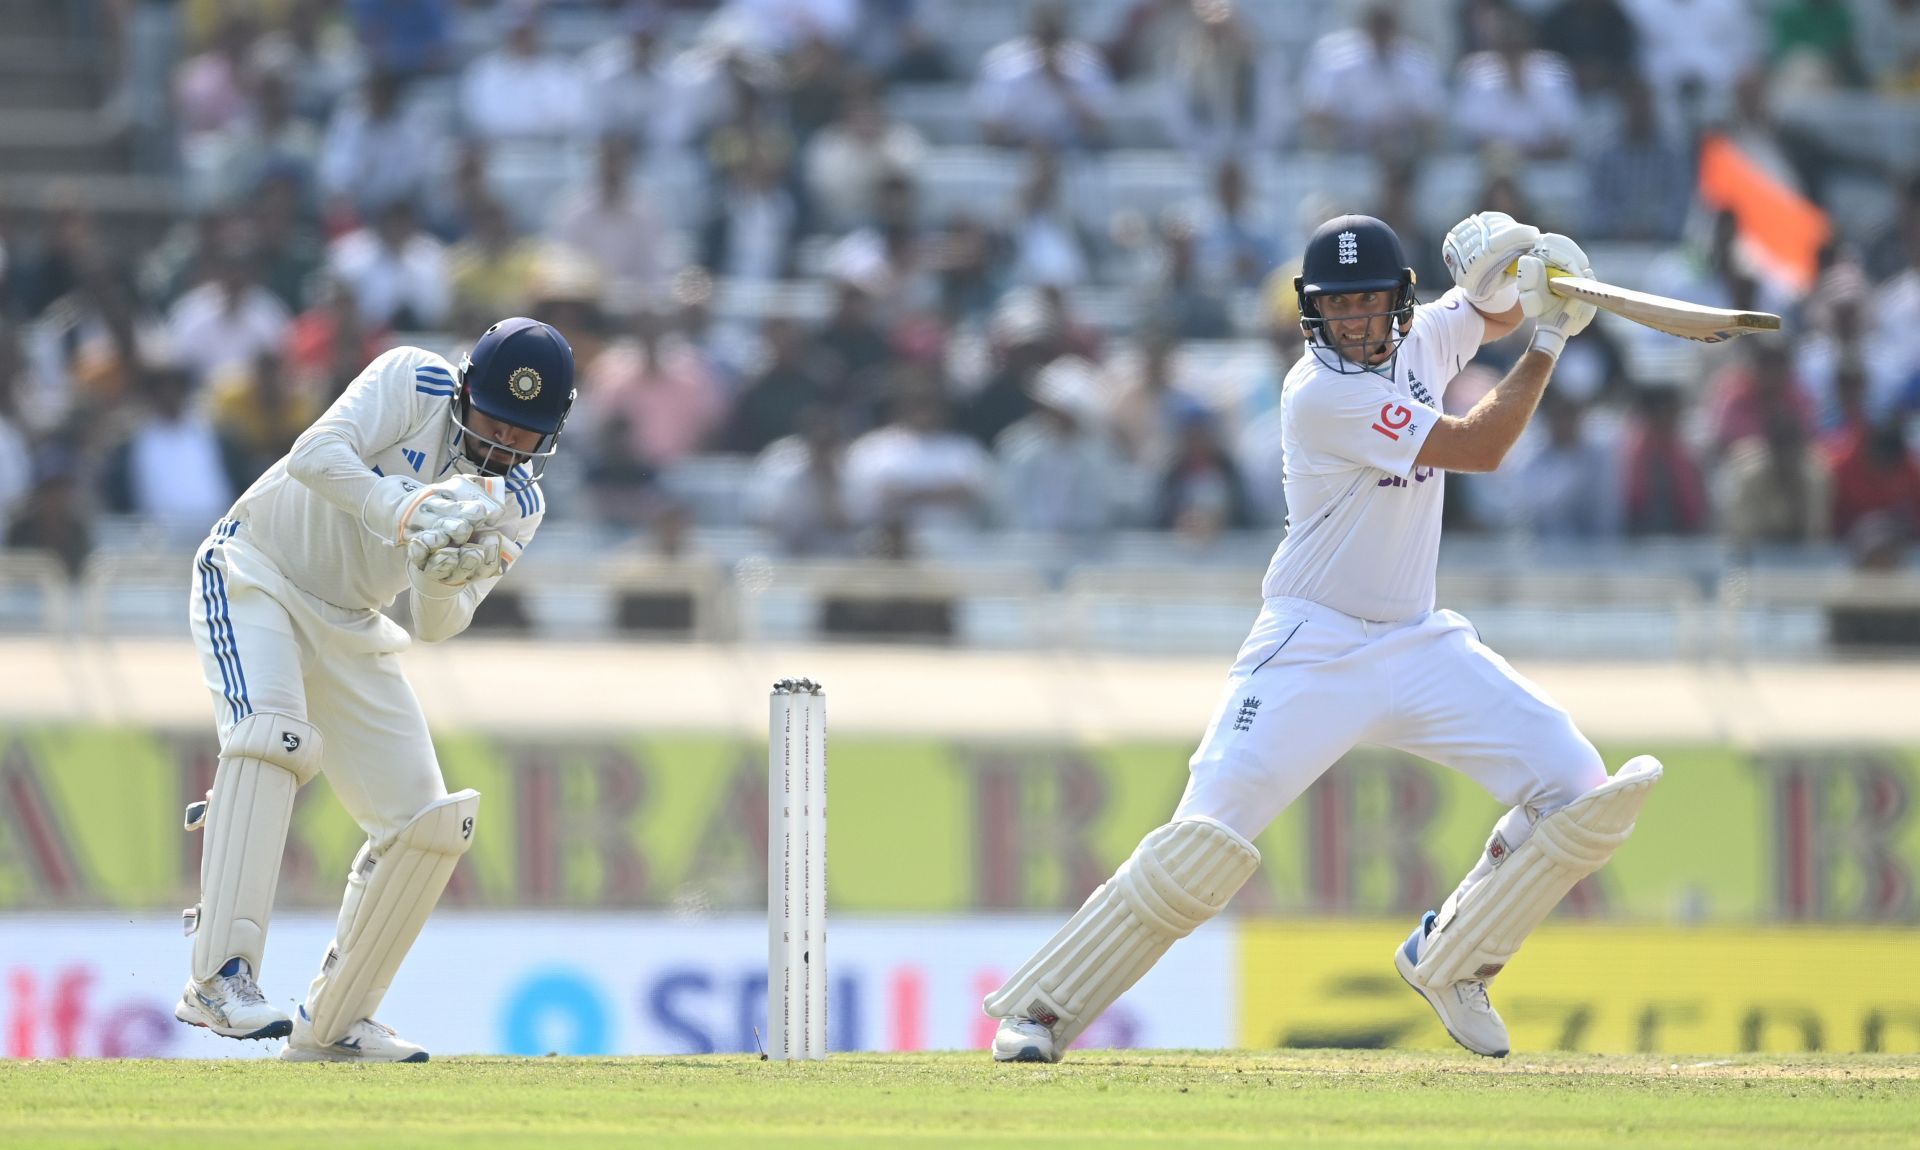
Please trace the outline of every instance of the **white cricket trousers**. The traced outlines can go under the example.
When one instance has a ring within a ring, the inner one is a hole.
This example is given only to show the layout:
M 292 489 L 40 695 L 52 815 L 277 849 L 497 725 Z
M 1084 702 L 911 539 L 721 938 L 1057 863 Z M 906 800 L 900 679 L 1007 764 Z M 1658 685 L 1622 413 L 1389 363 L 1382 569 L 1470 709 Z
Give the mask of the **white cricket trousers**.
M 222 742 L 241 719 L 256 711 L 286 712 L 315 726 L 323 739 L 321 768 L 331 788 L 378 849 L 388 843 L 422 808 L 448 795 L 423 712 L 398 663 L 397 654 L 411 643 L 406 631 L 377 611 L 348 609 L 328 604 L 293 586 L 272 563 L 248 543 L 245 525 L 224 518 L 196 552 L 189 615 Z
M 1190 780 L 1175 817 L 1210 816 L 1253 840 L 1341 756 L 1361 742 L 1409 752 L 1471 777 L 1511 810 L 1502 823 L 1535 821 L 1601 784 L 1607 777 L 1600 756 L 1563 709 L 1484 644 L 1465 617 L 1445 609 L 1400 622 L 1369 622 L 1299 598 L 1270 598 L 1266 602 L 1229 675 L 1223 698 L 1190 765 Z

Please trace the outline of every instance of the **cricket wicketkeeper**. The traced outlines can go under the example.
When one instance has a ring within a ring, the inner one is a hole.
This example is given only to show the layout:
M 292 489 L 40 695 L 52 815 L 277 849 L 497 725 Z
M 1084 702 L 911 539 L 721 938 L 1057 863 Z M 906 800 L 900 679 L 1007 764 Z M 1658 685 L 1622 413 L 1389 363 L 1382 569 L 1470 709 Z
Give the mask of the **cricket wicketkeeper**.
M 545 512 L 539 480 L 575 399 L 573 352 L 558 331 L 542 322 L 515 317 L 488 328 L 459 366 L 418 347 L 399 347 L 377 357 L 283 457 L 243 494 L 197 552 L 190 605 L 191 625 L 215 709 L 220 746 L 215 784 L 206 801 L 188 807 L 187 827 L 204 831 L 200 903 L 184 912 L 192 947 L 191 974 L 175 1013 L 181 1021 L 238 1039 L 288 1037 L 282 1058 L 294 1061 L 427 1061 L 428 1053 L 371 1018 L 475 832 L 480 796 L 471 789 L 448 795 L 424 716 L 397 660 L 410 638 L 380 611 L 405 591 L 418 637 L 433 643 L 460 633 L 533 536 Z M 270 1004 L 257 984 L 295 791 L 320 771 L 368 837 L 352 866 L 334 940 L 294 1019 Z

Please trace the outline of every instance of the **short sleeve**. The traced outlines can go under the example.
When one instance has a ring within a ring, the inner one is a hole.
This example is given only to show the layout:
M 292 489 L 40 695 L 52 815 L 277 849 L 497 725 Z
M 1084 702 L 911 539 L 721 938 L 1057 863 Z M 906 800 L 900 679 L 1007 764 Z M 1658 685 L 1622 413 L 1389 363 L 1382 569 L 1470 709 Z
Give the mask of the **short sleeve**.
M 1339 374 L 1325 371 L 1310 378 L 1295 392 L 1287 416 L 1292 420 L 1292 437 L 1312 455 L 1327 455 L 1403 477 L 1410 473 L 1423 443 L 1441 417 L 1437 410 L 1394 393 L 1373 373 Z
M 1416 308 L 1414 331 L 1436 348 L 1444 378 L 1449 379 L 1460 372 L 1477 354 L 1485 335 L 1485 319 L 1467 300 L 1462 290 L 1456 287 L 1449 290 L 1437 300 Z

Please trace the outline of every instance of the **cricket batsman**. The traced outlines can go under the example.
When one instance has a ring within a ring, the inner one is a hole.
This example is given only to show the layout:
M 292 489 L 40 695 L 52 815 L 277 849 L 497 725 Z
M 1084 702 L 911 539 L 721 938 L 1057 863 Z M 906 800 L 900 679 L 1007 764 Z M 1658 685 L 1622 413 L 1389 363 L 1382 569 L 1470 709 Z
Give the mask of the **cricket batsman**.
M 289 1038 L 281 1057 L 293 1061 L 426 1062 L 429 1054 L 372 1017 L 475 832 L 481 796 L 471 789 L 448 795 L 420 705 L 398 666 L 410 638 L 380 610 L 406 592 L 418 637 L 432 643 L 458 635 L 532 538 L 545 512 L 539 480 L 575 400 L 573 352 L 558 330 L 530 319 L 514 317 L 489 327 L 456 369 L 445 358 L 415 347 L 398 347 L 376 358 L 284 456 L 242 495 L 197 552 L 190 601 L 191 626 L 215 709 L 220 754 L 212 791 L 187 810 L 187 829 L 203 831 L 200 902 L 183 914 L 192 945 L 191 972 L 175 1017 L 236 1039 Z M 257 985 L 295 792 L 320 772 L 368 837 L 351 868 L 334 939 L 294 1019 L 270 1004 Z
M 992 1049 L 996 1060 L 1052 1062 L 1174 944 L 1220 911 L 1260 864 L 1253 840 L 1343 754 L 1360 742 L 1403 750 L 1469 775 L 1509 809 L 1495 824 L 1481 857 L 1437 912 L 1427 912 L 1390 959 L 1460 1045 L 1486 1057 L 1504 1057 L 1511 1043 L 1487 988 L 1531 933 L 1578 880 L 1599 870 L 1625 839 L 1662 768 L 1650 755 L 1631 759 L 1613 777 L 1565 711 L 1485 644 L 1465 617 L 1434 605 L 1445 474 L 1495 470 L 1527 426 L 1567 340 L 1589 325 L 1594 306 L 1548 292 L 1549 269 L 1593 275 L 1578 244 L 1489 211 L 1456 224 L 1442 245 L 1455 285 L 1434 303 L 1415 306 L 1414 277 L 1395 232 L 1375 218 L 1347 214 L 1324 223 L 1309 240 L 1295 286 L 1307 350 L 1282 383 L 1281 424 L 1288 529 L 1265 574 L 1262 609 L 1231 670 L 1223 697 L 1190 763 L 1190 782 L 1169 823 L 1153 831 L 1055 936 L 983 1003 L 1000 1024 Z M 1445 389 L 1483 344 L 1511 334 L 1529 316 L 1536 321 L 1530 347 L 1500 383 L 1461 418 L 1442 413 Z

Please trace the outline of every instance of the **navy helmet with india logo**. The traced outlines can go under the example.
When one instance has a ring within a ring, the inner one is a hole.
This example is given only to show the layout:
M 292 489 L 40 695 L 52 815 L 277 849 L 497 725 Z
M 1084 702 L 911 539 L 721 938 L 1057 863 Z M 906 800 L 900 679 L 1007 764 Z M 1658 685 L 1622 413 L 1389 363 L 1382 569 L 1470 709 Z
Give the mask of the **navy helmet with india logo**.
M 564 337 L 551 325 L 517 316 L 493 324 L 460 361 L 460 379 L 454 402 L 455 460 L 470 464 L 482 475 L 500 475 L 523 463 L 532 477 L 538 477 L 553 454 L 575 397 L 573 352 Z M 539 433 L 539 443 L 530 450 L 519 449 L 478 432 L 470 421 L 473 412 L 514 427 Z
M 1384 315 L 1391 316 L 1389 340 L 1394 350 L 1410 329 L 1415 301 L 1415 274 L 1406 261 L 1400 241 L 1390 226 L 1375 217 L 1355 214 L 1332 218 L 1316 229 L 1304 250 L 1301 273 L 1294 282 L 1303 334 L 1318 359 L 1340 372 L 1365 370 L 1364 365 L 1348 359 L 1331 336 L 1317 300 L 1326 295 L 1372 292 L 1385 293 L 1386 305 L 1380 311 L 1346 317 L 1356 319 Z M 1357 344 L 1353 350 L 1364 352 L 1365 348 Z

